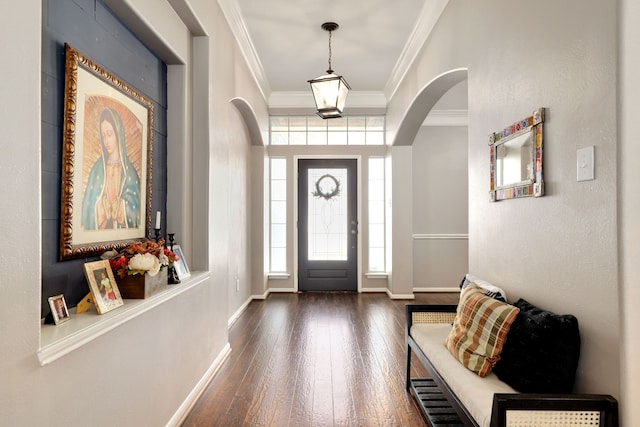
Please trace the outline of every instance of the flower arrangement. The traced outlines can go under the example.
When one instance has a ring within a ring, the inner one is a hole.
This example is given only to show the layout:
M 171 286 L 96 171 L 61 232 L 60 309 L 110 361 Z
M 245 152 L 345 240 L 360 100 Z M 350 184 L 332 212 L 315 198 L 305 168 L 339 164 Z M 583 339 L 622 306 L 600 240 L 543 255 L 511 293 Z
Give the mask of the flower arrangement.
M 112 269 L 121 279 L 128 275 L 134 275 L 138 274 L 143 275 L 147 273 L 151 276 L 155 276 L 163 268 L 179 260 L 177 254 L 169 249 L 164 247 L 165 240 L 161 238 L 158 242 L 150 241 L 146 241 L 136 242 L 129 245 L 120 252 L 112 251 L 105 252 L 102 256 L 103 259 L 108 259 Z

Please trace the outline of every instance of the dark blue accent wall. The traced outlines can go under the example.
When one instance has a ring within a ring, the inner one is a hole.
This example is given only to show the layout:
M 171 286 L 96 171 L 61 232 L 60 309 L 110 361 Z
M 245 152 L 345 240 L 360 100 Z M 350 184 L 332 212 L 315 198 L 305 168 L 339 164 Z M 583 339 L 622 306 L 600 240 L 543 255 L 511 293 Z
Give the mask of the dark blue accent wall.
M 69 307 L 74 307 L 89 291 L 83 272 L 82 264 L 99 258 L 89 258 L 59 262 L 61 199 L 62 138 L 64 84 L 64 45 L 68 43 L 83 54 L 123 80 L 154 102 L 153 165 L 153 194 L 152 223 L 155 222 L 155 211 L 162 211 L 163 224 L 161 229 L 165 230 L 167 181 L 166 117 L 167 99 L 166 65 L 132 34 L 116 16 L 99 0 L 45 0 L 43 17 L 42 114 L 42 303 L 41 317 L 49 313 L 48 297 L 62 293 Z

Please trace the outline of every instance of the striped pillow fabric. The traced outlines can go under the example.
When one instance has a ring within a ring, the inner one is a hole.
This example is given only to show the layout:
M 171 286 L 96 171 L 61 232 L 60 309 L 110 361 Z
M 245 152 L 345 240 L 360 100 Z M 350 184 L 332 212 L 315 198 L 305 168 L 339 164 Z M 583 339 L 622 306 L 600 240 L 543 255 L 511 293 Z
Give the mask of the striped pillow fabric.
M 465 367 L 483 377 L 489 374 L 499 358 L 510 327 L 519 312 L 519 308 L 497 300 L 486 295 L 483 289 L 475 284 L 471 284 L 466 287 L 461 295 L 452 329 L 446 339 L 445 344 L 449 350 Z

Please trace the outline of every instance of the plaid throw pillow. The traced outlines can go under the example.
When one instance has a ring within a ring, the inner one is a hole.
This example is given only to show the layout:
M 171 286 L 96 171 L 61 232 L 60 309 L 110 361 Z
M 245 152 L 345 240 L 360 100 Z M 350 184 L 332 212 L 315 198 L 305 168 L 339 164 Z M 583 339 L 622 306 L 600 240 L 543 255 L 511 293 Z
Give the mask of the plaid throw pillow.
M 489 374 L 492 368 L 499 359 L 509 329 L 520 309 L 499 301 L 486 295 L 483 289 L 473 283 L 465 288 L 461 295 L 452 329 L 445 341 L 445 344 L 449 350 L 465 367 L 483 377 Z

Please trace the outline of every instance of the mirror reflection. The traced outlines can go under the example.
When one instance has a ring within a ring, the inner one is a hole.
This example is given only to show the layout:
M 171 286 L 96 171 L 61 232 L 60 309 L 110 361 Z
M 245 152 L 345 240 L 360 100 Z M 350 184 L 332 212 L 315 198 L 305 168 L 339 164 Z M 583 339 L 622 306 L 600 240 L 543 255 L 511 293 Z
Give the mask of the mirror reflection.
M 533 133 L 530 129 L 530 131 L 504 142 L 496 147 L 496 185 L 498 188 L 508 186 L 519 185 L 533 182 L 534 176 L 533 164 L 534 146 Z

